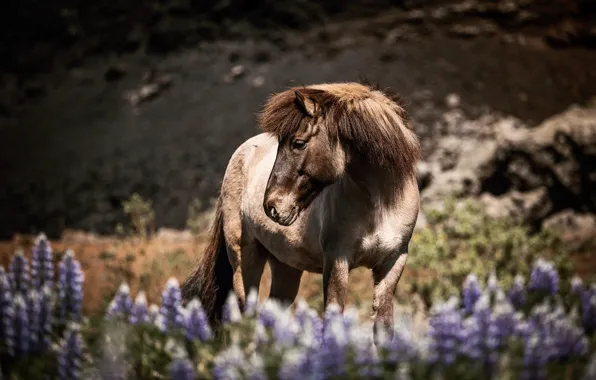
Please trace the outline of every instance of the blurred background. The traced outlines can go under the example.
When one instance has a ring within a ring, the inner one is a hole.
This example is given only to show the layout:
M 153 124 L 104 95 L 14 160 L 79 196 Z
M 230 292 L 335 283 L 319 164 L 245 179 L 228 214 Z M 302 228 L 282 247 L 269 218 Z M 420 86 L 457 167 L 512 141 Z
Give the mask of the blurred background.
M 25 0 L 0 4 L 0 229 L 2 264 L 6 265 L 16 246 L 28 247 L 31 236 L 44 231 L 61 249 L 74 248 L 87 271 L 87 284 L 102 281 L 109 285 L 124 279 L 136 286 L 158 285 L 169 275 L 186 276 L 201 251 L 202 235 L 209 224 L 212 198 L 216 197 L 227 162 L 238 145 L 258 132 L 254 117 L 268 96 L 289 86 L 337 81 L 365 80 L 401 94 L 423 147 L 424 159 L 419 165 L 423 209 L 412 245 L 421 252 L 411 268 L 422 270 L 421 278 L 433 273 L 432 262 L 463 258 L 449 274 L 457 284 L 466 269 L 490 270 L 480 264 L 488 256 L 503 267 L 512 266 L 510 244 L 523 250 L 527 263 L 556 246 L 544 230 L 555 231 L 583 275 L 591 274 L 596 267 L 591 243 L 596 233 L 596 1 L 590 0 L 377 0 L 342 1 L 278 0 L 149 0 L 58 0 L 48 1 Z M 305 282 L 303 294 L 322 301 L 319 282 Z M 86 303 L 103 298 L 102 287 L 89 288 Z M 496 226 L 479 216 L 507 221 Z M 368 276 L 359 286 L 366 291 L 372 283 Z M 418 293 L 435 291 L 418 284 Z M 460 212 L 463 202 L 474 206 Z

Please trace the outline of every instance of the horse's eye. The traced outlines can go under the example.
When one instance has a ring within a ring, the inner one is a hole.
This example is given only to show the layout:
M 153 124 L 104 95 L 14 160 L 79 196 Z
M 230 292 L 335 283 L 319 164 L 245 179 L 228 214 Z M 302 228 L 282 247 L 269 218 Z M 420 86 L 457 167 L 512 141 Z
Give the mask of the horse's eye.
M 298 140 L 294 140 L 292 146 L 295 149 L 302 150 L 306 148 L 306 142 L 305 140 L 301 140 L 297 139 Z

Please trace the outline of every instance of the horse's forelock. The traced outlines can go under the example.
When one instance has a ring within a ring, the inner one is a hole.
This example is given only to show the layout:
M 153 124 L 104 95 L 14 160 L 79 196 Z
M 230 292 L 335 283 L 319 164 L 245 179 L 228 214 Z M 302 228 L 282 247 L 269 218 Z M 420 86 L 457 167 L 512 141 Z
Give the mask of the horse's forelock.
M 334 83 L 294 88 L 274 95 L 268 100 L 259 116 L 259 127 L 263 130 L 274 134 L 282 139 L 297 132 L 305 115 L 300 111 L 295 102 L 295 91 L 309 97 L 319 105 L 324 118 L 323 125 L 332 141 L 339 139 L 342 144 L 347 146 L 353 152 L 375 165 L 383 167 L 391 172 L 408 173 L 415 170 L 415 163 L 421 156 L 419 141 L 411 129 L 406 112 L 401 105 L 399 95 L 376 89 L 356 83 Z

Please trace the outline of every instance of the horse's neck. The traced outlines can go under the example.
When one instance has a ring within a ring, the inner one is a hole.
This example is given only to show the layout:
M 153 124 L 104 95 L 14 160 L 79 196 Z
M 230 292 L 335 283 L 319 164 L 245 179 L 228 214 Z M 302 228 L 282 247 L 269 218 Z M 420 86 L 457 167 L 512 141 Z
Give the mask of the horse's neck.
M 370 211 L 386 209 L 395 206 L 404 190 L 405 184 L 411 178 L 405 178 L 401 175 L 385 170 L 378 168 L 372 168 L 367 165 L 362 165 L 353 168 L 344 175 L 338 182 L 342 196 L 336 200 L 342 202 L 345 208 L 346 198 L 351 203 L 357 203 L 362 206 L 372 208 Z

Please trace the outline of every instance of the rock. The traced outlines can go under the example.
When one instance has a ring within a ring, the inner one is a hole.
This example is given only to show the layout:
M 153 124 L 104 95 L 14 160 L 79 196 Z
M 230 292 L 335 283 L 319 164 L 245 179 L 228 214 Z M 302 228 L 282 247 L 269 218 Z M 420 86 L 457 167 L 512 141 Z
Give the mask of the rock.
M 545 220 L 542 224 L 543 228 L 552 230 L 558 234 L 563 240 L 572 245 L 572 249 L 580 247 L 585 242 L 596 238 L 596 216 L 592 214 L 586 214 L 578 213 L 571 209 L 567 209 L 554 214 Z
M 551 195 L 555 210 L 570 209 L 581 211 L 596 212 L 596 107 L 593 103 L 582 107 L 575 105 L 558 115 L 551 117 L 533 129 L 521 129 L 509 126 L 501 126 L 497 138 L 499 146 L 492 159 L 485 165 L 480 178 L 484 189 L 495 194 L 501 194 L 513 190 L 525 192 L 545 186 Z
M 244 76 L 244 75 L 246 71 L 245 67 L 242 65 L 235 65 L 230 71 L 230 72 L 224 75 L 224 82 L 227 83 L 232 83 L 234 80 Z
M 552 209 L 552 203 L 545 187 L 526 192 L 513 191 L 500 196 L 495 196 L 484 192 L 480 197 L 480 200 L 483 205 L 488 216 L 496 218 L 510 218 L 523 223 L 529 223 L 534 224 L 542 220 L 549 214 Z
M 264 77 L 262 76 L 257 76 L 251 80 L 251 85 L 254 87 L 260 87 L 264 85 L 265 81 Z
M 449 34 L 459 37 L 466 38 L 470 38 L 475 37 L 480 35 L 484 35 L 496 33 L 498 29 L 493 23 L 487 22 L 481 22 L 483 23 L 467 24 L 456 24 L 452 26 L 449 30 Z
M 116 64 L 107 68 L 105 72 L 104 73 L 104 79 L 108 82 L 116 81 L 116 80 L 120 79 L 126 75 L 126 70 L 124 66 L 122 65 Z
M 160 87 L 157 83 L 153 83 L 152 84 L 142 85 L 139 89 L 130 92 L 127 96 L 129 101 L 133 107 L 137 106 L 141 103 L 145 101 L 149 100 L 155 97 L 159 92 Z
M 432 167 L 429 163 L 421 161 L 417 164 L 418 182 L 420 190 L 422 190 L 429 186 L 432 181 L 433 177 Z
M 461 100 L 458 94 L 452 93 L 451 93 L 445 98 L 445 102 L 447 106 L 451 108 L 455 108 L 459 106 L 461 102 Z

